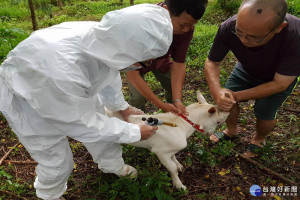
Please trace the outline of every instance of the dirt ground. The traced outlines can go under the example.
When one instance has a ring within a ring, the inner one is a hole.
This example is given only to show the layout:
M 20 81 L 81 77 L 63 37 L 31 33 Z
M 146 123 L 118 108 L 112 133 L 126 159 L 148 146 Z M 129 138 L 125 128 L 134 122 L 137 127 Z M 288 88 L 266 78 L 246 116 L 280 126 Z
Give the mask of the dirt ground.
M 249 188 L 254 184 L 268 187 L 289 186 L 293 186 L 292 184 L 273 174 L 275 172 L 295 183 L 299 183 L 300 178 L 299 175 L 300 168 L 299 159 L 299 130 L 300 108 L 299 101 L 300 88 L 299 83 L 291 95 L 280 109 L 278 115 L 278 124 L 270 136 L 268 136 L 267 149 L 262 155 L 252 159 L 268 168 L 272 172 L 262 169 L 258 164 L 254 164 L 240 157 L 238 154 L 243 152 L 245 147 L 249 142 L 255 130 L 255 120 L 252 107 L 253 102 L 248 102 L 242 103 L 239 131 L 240 134 L 231 153 L 225 156 L 220 156 L 218 165 L 212 166 L 199 162 L 193 150 L 185 150 L 178 153 L 177 158 L 182 163 L 186 162 L 188 156 L 194 165 L 187 165 L 184 170 L 180 175 L 181 180 L 188 187 L 189 193 L 179 198 L 184 200 L 205 199 L 293 199 L 299 199 L 299 189 L 297 195 L 291 193 L 278 197 L 272 197 L 271 192 L 266 193 L 266 196 L 256 197 L 250 195 Z M 29 155 L 22 145 L 18 145 L 18 151 L 14 151 L 10 153 L 3 163 L 5 171 L 12 175 L 30 188 L 26 193 L 25 197 L 19 198 L 12 193 L 6 193 L 8 199 L 36 199 L 34 189 L 32 186 L 34 180 L 36 163 Z M 63 196 L 68 200 L 77 200 L 82 199 L 82 189 L 88 190 L 89 186 L 81 186 L 87 176 L 97 176 L 99 172 L 89 153 L 83 148 L 78 148 L 74 154 L 74 160 L 77 166 L 72 175 L 72 180 L 69 184 L 68 194 Z M 10 131 L 6 122 L 3 119 L 0 123 L 1 136 L 0 134 L 0 160 L 11 147 L 18 143 L 17 139 L 11 136 Z M 185 88 L 184 88 L 186 96 L 189 91 L 195 91 L 200 88 L 203 92 L 208 90 L 203 79 L 197 79 L 195 74 L 188 73 Z M 158 110 L 150 104 L 147 107 L 149 113 Z M 197 143 L 198 137 L 191 137 L 188 143 Z M 116 179 L 116 176 L 104 174 L 105 178 L 110 179 Z M 205 94 L 209 102 L 213 102 L 209 98 L 209 94 Z M 84 199 L 96 198 L 92 195 Z M 70 141 L 76 146 L 76 141 Z M 213 148 L 213 144 L 209 144 L 209 147 Z M 136 164 L 144 161 L 138 160 Z M 293 136 L 298 136 L 294 141 Z M 165 170 L 162 166 L 160 170 Z

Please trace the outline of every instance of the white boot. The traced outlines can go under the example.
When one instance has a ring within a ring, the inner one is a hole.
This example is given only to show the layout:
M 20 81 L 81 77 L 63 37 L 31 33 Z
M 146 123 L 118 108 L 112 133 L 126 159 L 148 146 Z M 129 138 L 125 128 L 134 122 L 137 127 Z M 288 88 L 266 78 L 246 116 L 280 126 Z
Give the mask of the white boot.
M 114 173 L 115 174 L 120 177 L 128 176 L 129 174 L 129 178 L 133 178 L 137 177 L 138 173 L 136 169 L 133 167 L 129 165 L 127 165 L 125 164 L 120 170 Z
M 60 198 L 50 199 L 45 199 L 48 200 L 65 200 L 65 198 L 61 197 Z

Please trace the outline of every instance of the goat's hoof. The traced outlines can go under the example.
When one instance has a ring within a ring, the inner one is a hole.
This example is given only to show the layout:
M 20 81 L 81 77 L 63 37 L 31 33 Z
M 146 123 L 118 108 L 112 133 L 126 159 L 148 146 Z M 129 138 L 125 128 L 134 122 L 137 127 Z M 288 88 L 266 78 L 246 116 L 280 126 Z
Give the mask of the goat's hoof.
M 178 171 L 182 172 L 183 170 L 183 166 L 181 164 L 176 167 L 178 167 Z
M 187 190 L 187 187 L 185 185 L 181 184 L 179 185 L 177 185 L 176 188 L 179 189 Z

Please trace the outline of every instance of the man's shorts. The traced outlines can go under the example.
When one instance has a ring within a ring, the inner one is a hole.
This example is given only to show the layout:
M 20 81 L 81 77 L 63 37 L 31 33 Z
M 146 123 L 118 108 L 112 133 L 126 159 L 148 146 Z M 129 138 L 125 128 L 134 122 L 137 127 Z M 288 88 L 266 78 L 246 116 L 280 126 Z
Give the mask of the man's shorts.
M 254 112 L 257 119 L 262 120 L 272 120 L 276 118 L 276 115 L 279 108 L 284 102 L 291 93 L 297 82 L 297 77 L 296 79 L 286 90 L 276 94 L 260 99 L 256 99 L 254 107 Z M 243 70 L 237 67 L 239 65 L 237 64 L 234 69 L 226 83 L 225 88 L 226 88 L 235 92 L 252 88 L 262 84 L 267 82 L 265 82 L 257 79 L 253 77 Z

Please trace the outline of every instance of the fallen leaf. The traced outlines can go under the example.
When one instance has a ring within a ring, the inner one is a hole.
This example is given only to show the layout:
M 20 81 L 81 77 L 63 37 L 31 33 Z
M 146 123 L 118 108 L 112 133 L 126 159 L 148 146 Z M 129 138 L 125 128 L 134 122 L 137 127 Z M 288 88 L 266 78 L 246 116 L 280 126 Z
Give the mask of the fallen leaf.
M 241 192 L 238 193 L 241 194 L 242 196 L 246 196 Z
M 223 171 L 217 173 L 220 175 L 223 176 L 225 175 L 225 172 L 221 172 Z
M 241 174 L 243 174 L 243 172 L 239 169 L 236 170 Z

